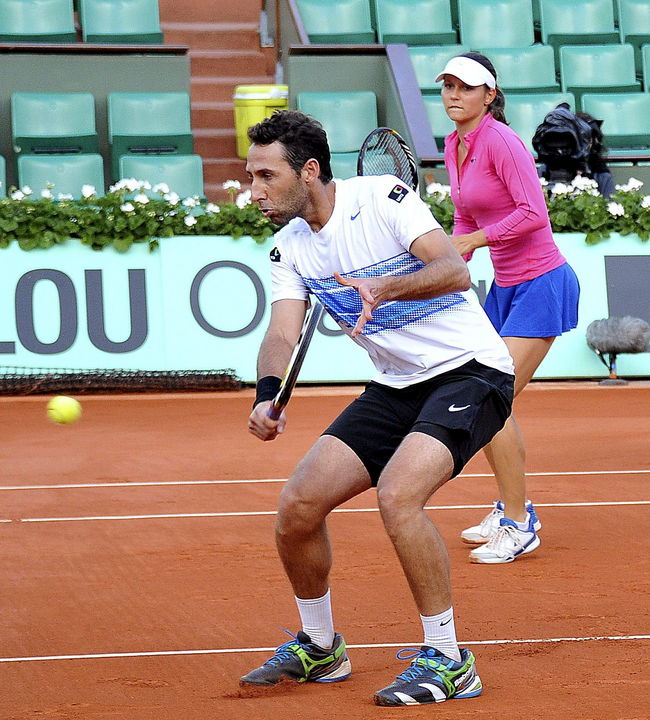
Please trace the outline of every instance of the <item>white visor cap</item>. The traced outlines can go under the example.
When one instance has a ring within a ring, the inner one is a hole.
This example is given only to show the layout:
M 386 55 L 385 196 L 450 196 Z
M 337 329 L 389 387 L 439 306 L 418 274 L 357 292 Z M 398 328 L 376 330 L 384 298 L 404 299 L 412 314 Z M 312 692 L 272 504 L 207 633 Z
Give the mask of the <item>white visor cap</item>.
M 496 89 L 496 81 L 493 75 L 480 63 L 470 58 L 458 56 L 448 61 L 445 67 L 436 78 L 436 82 L 441 81 L 445 75 L 452 75 L 458 78 L 464 83 L 469 86 L 479 86 L 484 84 L 492 89 Z

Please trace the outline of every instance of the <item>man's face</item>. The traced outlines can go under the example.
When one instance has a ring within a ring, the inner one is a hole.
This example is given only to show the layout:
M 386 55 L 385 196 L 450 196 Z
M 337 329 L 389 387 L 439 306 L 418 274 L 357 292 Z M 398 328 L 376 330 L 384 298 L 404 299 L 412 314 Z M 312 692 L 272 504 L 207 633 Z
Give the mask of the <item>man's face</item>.
M 251 179 L 252 202 L 257 202 L 264 215 L 277 225 L 283 226 L 296 217 L 303 217 L 308 207 L 309 197 L 308 188 L 302 177 L 297 175 L 285 159 L 282 144 L 276 141 L 268 145 L 253 144 L 249 151 L 246 169 Z

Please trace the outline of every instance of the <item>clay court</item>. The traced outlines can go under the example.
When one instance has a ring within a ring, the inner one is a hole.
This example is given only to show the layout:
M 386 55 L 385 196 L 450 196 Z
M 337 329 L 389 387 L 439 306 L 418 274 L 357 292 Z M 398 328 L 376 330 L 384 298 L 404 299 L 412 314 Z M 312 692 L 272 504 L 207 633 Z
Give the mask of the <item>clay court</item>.
M 650 645 L 650 537 L 646 531 L 650 507 L 650 383 L 638 381 L 623 387 L 603 387 L 594 382 L 533 382 L 516 402 L 528 449 L 529 489 L 543 524 L 540 550 L 509 565 L 471 565 L 458 532 L 482 517 L 495 497 L 495 485 L 482 454 L 431 500 L 429 512 L 446 539 L 451 554 L 458 641 L 474 650 L 485 690 L 479 698 L 413 708 L 377 708 L 371 695 L 406 667 L 394 654 L 421 641 L 418 616 L 380 521 L 373 490 L 333 513 L 330 524 L 335 556 L 332 584 L 336 625 L 349 644 L 354 675 L 334 685 L 288 685 L 255 693 L 239 689 L 238 676 L 264 661 L 287 637 L 280 628 L 297 629 L 297 613 L 273 544 L 274 511 L 282 482 L 319 432 L 353 396 L 357 388 L 302 389 L 291 402 L 287 434 L 265 445 L 245 431 L 253 391 L 166 395 L 87 396 L 83 399 L 84 418 L 74 425 L 57 426 L 45 419 L 45 397 L 1 398 L 0 555 L 1 559 L 0 714 L 1 719 L 231 720 L 417 718 L 487 718 L 521 716 L 557 720 L 638 720 L 650 718 L 650 685 L 647 656 Z

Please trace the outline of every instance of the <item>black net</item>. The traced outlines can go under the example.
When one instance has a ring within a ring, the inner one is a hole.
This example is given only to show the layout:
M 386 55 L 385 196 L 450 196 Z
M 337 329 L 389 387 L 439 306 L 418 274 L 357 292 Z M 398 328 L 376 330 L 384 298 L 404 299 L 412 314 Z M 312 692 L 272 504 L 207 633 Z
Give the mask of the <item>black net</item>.
M 45 368 L 9 367 L 0 366 L 0 395 L 58 394 L 62 393 L 77 394 L 112 393 L 207 391 L 238 390 L 245 386 L 232 369 L 208 370 L 152 371 L 113 369 L 86 369 L 82 370 Z

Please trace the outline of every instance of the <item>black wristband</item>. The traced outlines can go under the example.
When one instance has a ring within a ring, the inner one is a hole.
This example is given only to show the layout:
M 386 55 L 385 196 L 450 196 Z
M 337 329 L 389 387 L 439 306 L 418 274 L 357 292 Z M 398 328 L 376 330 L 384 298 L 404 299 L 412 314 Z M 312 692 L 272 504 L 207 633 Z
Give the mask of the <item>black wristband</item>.
M 257 381 L 256 388 L 256 396 L 253 407 L 264 401 L 273 400 L 277 394 L 281 386 L 281 378 L 270 375 L 261 378 Z

